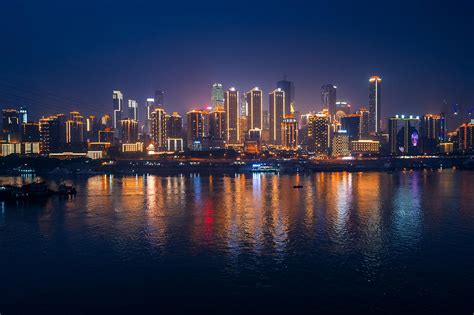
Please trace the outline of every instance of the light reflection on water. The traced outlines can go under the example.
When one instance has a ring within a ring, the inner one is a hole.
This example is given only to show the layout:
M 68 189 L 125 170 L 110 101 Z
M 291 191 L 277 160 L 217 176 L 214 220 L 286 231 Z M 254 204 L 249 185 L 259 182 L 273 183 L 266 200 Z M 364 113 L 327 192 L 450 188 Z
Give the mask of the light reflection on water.
M 154 282 L 152 275 L 173 275 L 195 289 L 202 286 L 202 281 L 227 287 L 229 291 L 245 294 L 238 289 L 243 287 L 249 290 L 274 290 L 271 294 L 279 294 L 290 289 L 294 295 L 326 292 L 331 296 L 355 296 L 364 292 L 379 297 L 377 302 L 407 292 L 406 300 L 419 293 L 415 288 L 419 285 L 416 275 L 424 267 L 438 272 L 445 265 L 432 260 L 434 248 L 457 261 L 464 261 L 463 255 L 473 249 L 469 240 L 474 236 L 473 187 L 474 173 L 445 171 L 440 173 L 412 172 L 390 174 L 382 173 L 320 173 L 308 175 L 283 175 L 261 174 L 226 176 L 185 175 L 162 177 L 149 175 L 116 177 L 106 175 L 74 180 L 79 194 L 74 198 L 54 197 L 42 203 L 18 204 L 2 204 L 0 214 L 1 247 L 4 258 L 0 267 L 8 267 L 8 262 L 32 255 L 40 255 L 46 264 L 55 259 L 81 261 L 87 266 L 108 265 L 110 276 L 134 266 L 124 281 L 144 277 L 149 279 L 148 289 L 163 290 L 163 280 Z M 463 285 L 455 286 L 443 277 L 445 287 L 460 291 Z M 439 286 L 421 292 L 440 296 Z M 457 242 L 457 253 L 452 253 L 449 245 Z M 19 179 L 5 178 L 1 181 L 19 182 Z M 46 278 L 51 271 L 47 266 L 43 271 Z M 102 289 L 109 289 L 106 276 Z M 303 185 L 303 189 L 294 189 L 292 185 Z M 473 278 L 468 269 L 466 279 Z M 72 278 L 77 284 L 84 280 Z M 19 297 L 12 292 L 11 300 Z

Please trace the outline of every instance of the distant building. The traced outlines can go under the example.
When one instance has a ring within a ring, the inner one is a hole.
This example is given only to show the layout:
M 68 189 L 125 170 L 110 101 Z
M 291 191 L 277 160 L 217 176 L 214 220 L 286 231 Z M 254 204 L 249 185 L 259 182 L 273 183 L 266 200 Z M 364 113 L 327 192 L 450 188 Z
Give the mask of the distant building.
M 228 144 L 236 144 L 240 142 L 240 116 L 241 112 L 239 106 L 239 93 L 236 89 L 232 87 L 225 92 L 224 108 L 226 116 L 226 135 L 225 139 Z
M 284 115 L 288 115 L 293 111 L 295 111 L 295 87 L 293 82 L 289 81 L 285 78 L 282 80 L 277 82 L 277 89 L 279 89 L 283 91 L 285 95 L 284 110 Z
M 369 132 L 376 134 L 382 132 L 382 126 L 381 103 L 381 85 L 382 79 L 378 76 L 372 76 L 369 80 L 369 103 L 368 107 L 369 111 Z
M 322 109 L 326 109 L 330 112 L 329 113 L 331 116 L 335 114 L 337 97 L 337 87 L 334 85 L 330 84 L 326 84 L 321 87 L 321 101 Z
M 263 114 L 262 116 L 263 104 L 262 91 L 257 87 L 256 87 L 246 93 L 246 98 L 248 105 L 248 129 L 263 129 Z
M 414 116 L 396 115 L 398 116 L 389 118 L 389 137 L 390 151 L 392 155 L 416 155 L 421 153 L 420 138 L 420 127 L 421 121 L 419 116 Z
M 308 150 L 314 152 L 316 156 L 324 156 L 329 154 L 330 142 L 330 116 L 326 113 L 319 113 L 308 116 L 308 129 Z
M 444 129 L 446 125 L 444 116 L 438 115 L 427 114 L 421 117 L 421 128 L 420 126 L 422 151 L 424 153 L 435 153 L 439 152 L 439 143 L 444 141 L 444 134 L 447 132 Z
M 192 110 L 187 113 L 187 144 L 188 148 L 192 149 L 194 141 L 200 141 L 207 136 L 206 129 L 206 120 L 208 120 L 208 113 L 203 110 Z
M 26 107 L 25 106 L 21 106 L 19 110 L 20 124 L 23 124 L 28 122 L 28 111 Z
M 122 152 L 127 153 L 136 153 L 143 152 L 144 146 L 143 142 L 136 142 L 134 143 L 123 143 L 122 146 Z
M 373 154 L 378 154 L 380 150 L 380 143 L 379 141 L 369 140 L 354 140 L 356 141 L 351 141 L 351 152 L 354 154 L 368 155 Z
M 167 133 L 166 132 L 166 114 L 163 108 L 155 108 L 151 115 L 151 120 L 152 124 L 151 126 L 152 130 L 151 131 L 152 141 L 155 151 L 160 151 L 165 150 L 166 146 Z
M 348 156 L 352 153 L 350 152 L 349 139 L 349 135 L 348 135 L 346 130 L 340 130 L 336 132 L 335 132 L 332 138 L 332 156 L 337 157 L 344 156 Z
M 155 92 L 154 103 L 155 107 L 164 108 L 165 106 L 165 92 L 162 90 L 156 90 Z
M 41 153 L 59 152 L 62 143 L 61 130 L 62 130 L 61 125 L 61 121 L 62 117 L 54 116 L 50 116 L 39 120 L 40 141 L 40 149 Z
M 357 140 L 359 139 L 360 135 L 360 123 L 361 115 L 359 114 L 350 114 L 346 116 L 341 118 L 341 129 L 347 131 L 347 134 L 350 140 L 350 141 Z
M 283 148 L 290 150 L 294 150 L 298 149 L 298 124 L 297 120 L 294 115 L 286 115 L 283 119 L 281 123 L 281 144 Z
M 129 144 L 136 143 L 138 140 L 138 123 L 136 120 L 128 118 L 128 119 L 121 120 L 122 139 L 122 143 L 125 144 Z
M 464 152 L 472 152 L 474 149 L 474 120 L 470 120 L 472 121 L 469 123 L 465 123 L 460 126 L 458 131 L 459 137 L 459 149 Z
M 115 133 L 115 137 L 118 138 L 121 136 L 120 131 L 120 121 L 122 120 L 123 104 L 123 94 L 119 91 L 113 91 L 113 129 Z
M 166 123 L 166 136 L 172 138 L 182 138 L 183 136 L 183 120 L 181 114 L 180 116 L 178 112 L 174 112 L 167 118 Z
M 181 138 L 168 138 L 167 141 L 167 151 L 172 151 L 174 152 L 183 151 L 184 149 L 183 139 Z
M 21 136 L 20 127 L 21 123 L 20 122 L 20 113 L 15 109 L 2 109 L 2 127 L 3 139 L 8 142 L 15 143 L 20 141 L 20 134 Z
M 104 142 L 112 144 L 114 141 L 114 132 L 108 128 L 101 130 L 98 132 L 98 141 L 104 143 Z
M 281 130 L 283 119 L 286 115 L 290 115 L 290 112 L 286 112 L 285 104 L 286 102 L 285 96 L 285 92 L 281 89 L 277 88 L 269 94 L 269 111 L 270 117 L 269 116 L 270 129 L 270 142 L 275 145 L 282 145 L 282 134 Z
M 223 108 L 224 107 L 217 106 L 210 112 L 209 117 L 209 122 L 210 126 L 209 131 L 209 136 L 213 139 L 220 139 L 225 141 L 227 135 L 226 126 L 226 113 Z
M 359 139 L 364 140 L 368 140 L 370 136 L 370 131 L 369 125 L 370 115 L 368 110 L 364 108 L 360 108 L 358 112 L 359 116 L 360 116 L 359 135 Z
M 39 123 L 27 122 L 28 123 L 23 123 L 21 127 L 22 128 L 21 139 L 22 142 L 40 142 L 40 138 Z
M 129 99 L 128 102 L 128 112 L 129 110 L 128 118 L 134 120 L 138 123 L 139 119 L 138 108 L 138 102 L 135 100 Z
M 154 111 L 156 107 L 155 106 L 155 102 L 154 98 L 147 98 L 146 103 L 146 118 L 145 129 L 145 133 L 150 134 L 151 134 L 152 118 L 152 114 Z
M 212 110 L 214 110 L 218 108 L 223 108 L 224 106 L 224 94 L 223 87 L 221 83 L 215 83 L 212 85 L 212 89 L 211 102 Z

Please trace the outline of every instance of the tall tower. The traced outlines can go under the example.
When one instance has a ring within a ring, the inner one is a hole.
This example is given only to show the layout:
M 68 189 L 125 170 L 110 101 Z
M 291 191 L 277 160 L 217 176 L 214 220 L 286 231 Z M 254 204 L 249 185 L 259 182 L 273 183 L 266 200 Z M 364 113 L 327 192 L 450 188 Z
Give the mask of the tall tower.
M 239 96 L 239 92 L 234 88 L 232 87 L 225 92 L 225 99 L 224 106 L 226 117 L 226 135 L 225 139 L 228 144 L 234 144 L 239 143 L 240 125 L 240 119 Z
M 277 88 L 269 94 L 270 128 L 270 142 L 276 145 L 282 145 L 282 134 L 281 129 L 283 118 L 291 113 L 286 111 L 286 93 L 281 88 Z
M 322 109 L 327 109 L 329 113 L 331 116 L 335 114 L 336 106 L 337 95 L 336 90 L 337 92 L 337 87 L 334 85 L 330 84 L 326 84 L 321 87 L 321 101 Z
M 285 113 L 288 115 L 291 111 L 291 107 L 295 108 L 295 87 L 293 82 L 292 81 L 288 81 L 287 82 L 286 77 L 282 80 L 277 82 L 277 88 L 281 89 L 285 94 L 285 103 L 284 105 L 285 109 Z
M 155 102 L 155 106 L 160 108 L 164 108 L 164 94 L 165 94 L 163 90 L 156 90 L 155 92 L 155 96 L 154 100 Z
M 214 110 L 219 107 L 221 107 L 221 109 L 224 105 L 224 94 L 223 87 L 221 83 L 215 83 L 212 85 L 212 89 L 211 104 L 213 110 Z
M 123 95 L 120 91 L 116 90 L 118 91 L 113 91 L 113 127 L 116 139 L 120 137 L 120 121 L 122 120 L 123 102 Z
M 129 118 L 138 122 L 138 104 L 136 100 L 133 100 L 129 99 L 128 102 Z
M 377 133 L 381 132 L 382 121 L 381 110 L 381 78 L 378 76 L 372 76 L 369 80 L 369 103 L 368 107 L 369 111 L 369 132 L 377 134 Z
M 155 108 L 155 102 L 154 98 L 147 98 L 146 103 L 146 117 L 145 130 L 147 134 L 151 134 L 152 118 L 152 113 L 154 112 Z
M 219 106 L 217 106 L 214 110 L 210 112 L 209 117 L 209 134 L 212 138 L 213 139 L 218 139 L 225 140 L 226 136 L 226 114 L 223 108 Z
M 166 132 L 166 128 L 165 111 L 161 108 L 156 108 L 151 115 L 151 119 L 152 123 L 151 128 L 152 140 L 156 151 L 160 151 L 166 149 L 166 140 L 167 136 Z
M 262 109 L 263 105 L 262 92 L 258 87 L 256 87 L 246 93 L 246 98 L 248 105 L 248 125 L 249 129 L 263 129 L 263 120 Z

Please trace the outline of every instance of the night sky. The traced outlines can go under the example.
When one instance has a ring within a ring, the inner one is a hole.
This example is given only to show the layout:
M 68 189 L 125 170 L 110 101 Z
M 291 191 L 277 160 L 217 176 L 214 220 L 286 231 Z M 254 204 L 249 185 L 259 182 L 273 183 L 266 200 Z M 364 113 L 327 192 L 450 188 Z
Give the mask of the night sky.
M 0 107 L 27 105 L 34 116 L 77 109 L 86 114 L 101 114 L 112 111 L 112 89 L 121 89 L 125 98 L 137 99 L 142 107 L 147 97 L 152 97 L 156 89 L 166 90 L 166 111 L 184 111 L 210 103 L 211 86 L 212 82 L 222 82 L 225 88 L 235 86 L 242 92 L 256 86 L 263 88 L 266 96 L 284 74 L 296 85 L 296 108 L 302 112 L 320 109 L 320 86 L 325 83 L 338 85 L 338 100 L 348 100 L 356 108 L 367 103 L 368 77 L 379 74 L 383 80 L 383 116 L 399 113 L 420 114 L 428 111 L 439 112 L 444 98 L 451 104 L 460 103 L 467 107 L 474 105 L 474 8 L 467 1 L 272 1 L 268 2 L 234 1 L 37 1 L 3 1 L 0 11 Z M 268 96 L 263 100 L 268 107 Z

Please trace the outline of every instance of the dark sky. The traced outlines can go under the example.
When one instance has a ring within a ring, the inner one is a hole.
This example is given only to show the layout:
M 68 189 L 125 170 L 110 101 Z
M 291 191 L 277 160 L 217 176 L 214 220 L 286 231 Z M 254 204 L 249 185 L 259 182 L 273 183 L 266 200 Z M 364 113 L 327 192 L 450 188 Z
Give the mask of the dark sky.
M 166 90 L 166 111 L 182 111 L 210 103 L 210 85 L 215 81 L 224 83 L 224 87 L 235 86 L 242 92 L 259 85 L 267 94 L 285 74 L 296 84 L 296 107 L 303 112 L 320 109 L 320 86 L 326 82 L 338 85 L 338 99 L 348 101 L 356 107 L 367 104 L 368 76 L 376 74 L 383 78 L 383 116 L 397 113 L 420 114 L 429 111 L 439 112 L 443 97 L 451 104 L 460 103 L 467 107 L 474 106 L 474 7 L 467 1 L 271 1 L 267 2 L 247 1 L 38 1 L 3 1 L 0 10 L 0 107 L 28 105 L 35 116 L 78 109 L 86 114 L 110 113 L 112 89 L 121 89 L 126 99 L 137 99 L 140 105 L 158 89 Z M 263 100 L 268 106 L 268 96 Z

